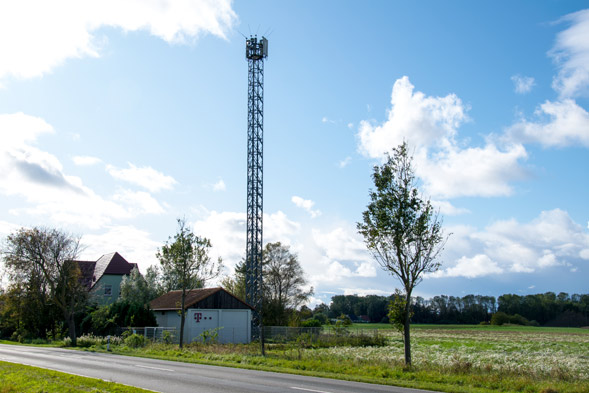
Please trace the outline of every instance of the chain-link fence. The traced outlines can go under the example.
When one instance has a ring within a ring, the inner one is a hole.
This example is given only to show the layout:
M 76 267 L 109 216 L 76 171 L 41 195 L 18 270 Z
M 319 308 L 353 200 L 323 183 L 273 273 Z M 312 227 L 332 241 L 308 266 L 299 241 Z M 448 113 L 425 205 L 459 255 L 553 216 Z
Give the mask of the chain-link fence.
M 304 336 L 314 339 L 341 337 L 356 337 L 360 338 L 364 337 L 389 336 L 392 330 L 382 330 L 366 328 L 347 327 L 343 326 L 303 327 L 264 326 L 264 338 L 267 343 L 282 343 L 295 341 Z
M 127 334 L 136 334 L 144 336 L 145 338 L 155 342 L 178 343 L 179 341 L 176 327 L 127 327 L 125 328 L 118 328 L 117 335 L 123 336 Z

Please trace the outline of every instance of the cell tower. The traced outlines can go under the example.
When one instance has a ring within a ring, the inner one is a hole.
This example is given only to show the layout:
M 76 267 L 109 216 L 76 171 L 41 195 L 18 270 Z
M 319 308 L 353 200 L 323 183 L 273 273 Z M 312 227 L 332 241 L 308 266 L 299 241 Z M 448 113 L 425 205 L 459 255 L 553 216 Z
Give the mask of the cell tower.
M 246 56 L 248 63 L 248 149 L 247 168 L 247 229 L 246 252 L 246 301 L 255 308 L 252 317 L 252 332 L 256 337 L 261 333 L 262 321 L 261 317 L 262 301 L 262 261 L 263 207 L 263 96 L 264 60 L 268 55 L 268 40 L 263 37 L 259 41 L 255 35 L 246 40 Z

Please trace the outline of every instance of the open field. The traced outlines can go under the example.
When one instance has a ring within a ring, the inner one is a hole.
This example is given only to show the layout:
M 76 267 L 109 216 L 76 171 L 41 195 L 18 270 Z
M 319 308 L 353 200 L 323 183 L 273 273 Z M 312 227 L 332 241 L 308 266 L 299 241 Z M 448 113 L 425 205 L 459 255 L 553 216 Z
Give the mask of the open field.
M 89 392 L 98 393 L 102 392 L 123 393 L 144 393 L 150 391 L 91 378 L 87 378 L 40 368 L 33 367 L 0 361 L 0 393 L 40 393 L 60 393 Z
M 191 344 L 182 351 L 171 345 L 156 344 L 138 349 L 115 347 L 114 351 L 118 353 L 204 363 L 289 372 L 454 392 L 569 392 L 580 393 L 589 391 L 589 329 L 577 329 L 529 328 L 516 326 L 497 327 L 481 326 L 431 326 L 419 325 L 412 330 L 413 356 L 413 367 L 406 370 L 403 364 L 403 344 L 399 334 L 390 329 L 380 330 L 378 334 L 387 334 L 387 346 L 375 347 L 355 347 L 347 346 L 319 348 L 303 340 L 293 344 L 268 346 L 266 358 L 259 356 L 257 345 L 234 346 Z
M 114 353 L 209 364 L 302 374 L 452 392 L 498 392 L 581 393 L 589 392 L 589 329 L 545 328 L 513 326 L 416 325 L 412 330 L 413 366 L 409 370 L 403 366 L 403 345 L 400 334 L 383 325 L 388 329 L 367 331 L 366 334 L 385 334 L 387 338 L 385 346 L 360 347 L 346 346 L 324 347 L 306 338 L 287 344 L 268 345 L 266 358 L 259 355 L 259 344 L 239 345 L 189 344 L 181 352 L 176 345 L 154 344 L 135 349 L 121 345 L 112 347 Z M 105 346 L 99 344 L 85 350 L 105 351 Z

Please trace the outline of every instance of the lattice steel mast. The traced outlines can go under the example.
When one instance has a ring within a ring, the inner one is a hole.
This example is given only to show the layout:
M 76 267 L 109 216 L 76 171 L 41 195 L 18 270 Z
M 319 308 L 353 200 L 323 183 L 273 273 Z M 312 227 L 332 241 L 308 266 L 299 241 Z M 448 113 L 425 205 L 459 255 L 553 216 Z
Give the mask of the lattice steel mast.
M 246 40 L 246 57 L 248 61 L 248 117 L 247 200 L 247 229 L 246 252 L 246 301 L 255 308 L 252 318 L 252 331 L 256 337 L 261 333 L 262 322 L 261 318 L 262 300 L 262 260 L 263 208 L 263 96 L 264 60 L 268 55 L 268 40 L 263 37 L 259 40 L 254 36 Z

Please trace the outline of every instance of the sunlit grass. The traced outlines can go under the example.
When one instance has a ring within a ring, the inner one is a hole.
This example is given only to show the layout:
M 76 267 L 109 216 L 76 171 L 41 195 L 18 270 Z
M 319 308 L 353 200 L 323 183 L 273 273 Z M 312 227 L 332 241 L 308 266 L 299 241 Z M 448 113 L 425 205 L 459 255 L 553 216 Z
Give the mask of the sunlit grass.
M 91 378 L 87 378 L 60 372 L 39 368 L 0 361 L 0 393 L 67 393 L 82 392 L 105 393 L 109 392 L 116 393 L 144 393 L 150 391 Z

